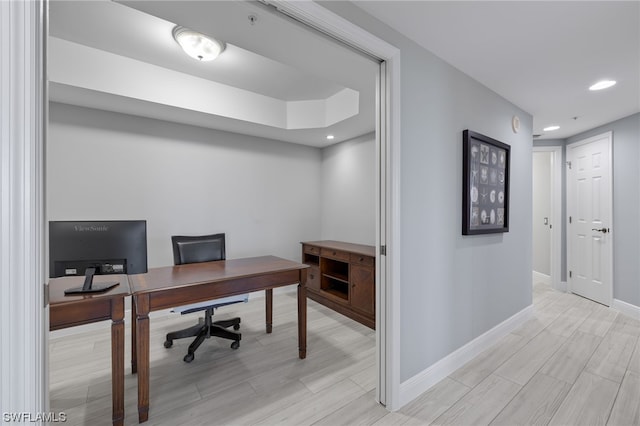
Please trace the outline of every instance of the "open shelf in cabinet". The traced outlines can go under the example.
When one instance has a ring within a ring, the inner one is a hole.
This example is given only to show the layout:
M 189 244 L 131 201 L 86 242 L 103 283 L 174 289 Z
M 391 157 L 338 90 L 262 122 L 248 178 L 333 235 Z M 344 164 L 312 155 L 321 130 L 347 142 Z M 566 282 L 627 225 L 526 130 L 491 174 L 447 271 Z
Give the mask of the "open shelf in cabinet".
M 349 264 L 345 262 L 340 261 L 323 257 L 321 260 L 321 270 L 323 274 L 344 282 L 349 282 Z
M 321 283 L 321 289 L 327 293 L 345 300 L 348 300 L 349 296 L 349 284 L 345 281 L 331 276 L 323 273 Z
M 303 263 L 314 266 L 319 266 L 319 256 L 314 254 L 304 253 L 303 256 Z

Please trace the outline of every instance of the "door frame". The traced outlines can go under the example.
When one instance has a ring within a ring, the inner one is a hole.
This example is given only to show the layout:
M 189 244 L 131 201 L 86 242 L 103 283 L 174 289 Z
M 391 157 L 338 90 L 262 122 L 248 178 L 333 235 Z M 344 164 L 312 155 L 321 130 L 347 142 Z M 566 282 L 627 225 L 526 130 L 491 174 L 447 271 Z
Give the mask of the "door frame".
M 15 421 L 28 421 L 26 415 L 44 414 L 48 404 L 48 316 L 45 284 L 45 236 L 44 143 L 46 138 L 47 106 L 46 63 L 47 7 L 46 0 L 33 0 L 21 2 L 0 1 L 0 163 L 0 224 L 2 239 L 0 246 L 0 314 L 3 325 L 0 335 L 0 376 L 0 407 Z
M 270 4 L 291 17 L 381 61 L 376 99 L 377 115 L 376 123 L 377 165 L 376 251 L 376 337 L 377 387 L 376 399 L 393 412 L 400 407 L 400 208 L 400 50 L 358 26 L 314 2 L 290 0 L 265 0 Z
M 377 135 L 379 150 L 378 184 L 379 193 L 378 200 L 376 248 L 377 258 L 376 277 L 378 281 L 377 292 L 377 319 L 378 399 L 391 410 L 399 408 L 400 366 L 400 127 L 400 50 L 349 21 L 314 2 L 301 2 L 293 0 L 269 0 L 265 1 L 302 22 L 386 62 L 380 77 L 385 92 L 378 96 L 379 128 Z M 28 312 L 28 318 L 34 319 L 45 318 L 44 323 L 30 331 L 38 349 L 22 355 L 22 361 L 13 367 L 15 377 L 26 376 L 30 378 L 36 392 L 35 399 L 19 403 L 32 412 L 43 412 L 48 405 L 49 393 L 47 382 L 46 343 L 48 339 L 48 307 L 43 303 L 42 290 L 45 262 L 39 261 L 35 277 L 26 282 L 13 281 L 7 292 L 24 295 L 18 287 L 29 285 L 29 294 L 40 295 L 13 302 L 32 307 L 34 312 Z M 44 87 L 36 96 L 24 100 L 24 108 L 38 112 L 33 120 L 24 124 L 25 135 L 35 131 L 40 147 L 32 157 L 24 159 L 24 164 L 16 160 L 11 163 L 14 176 L 22 178 L 25 170 L 29 170 L 31 180 L 44 182 L 37 192 L 27 191 L 22 192 L 34 198 L 34 203 L 25 206 L 21 216 L 30 220 L 35 216 L 37 223 L 27 222 L 35 235 L 24 236 L 25 242 L 38 256 L 43 255 L 46 245 L 44 236 L 45 186 L 44 144 L 46 140 L 46 111 L 48 100 L 45 82 Z M 46 74 L 46 54 L 48 0 L 24 3 L 38 10 L 30 12 L 33 19 L 16 27 L 34 39 L 37 49 L 43 49 L 40 58 L 34 60 L 34 69 L 24 78 L 36 81 Z M 5 344 L 1 353 L 15 359 L 20 347 Z M 24 55 L 24 50 L 16 51 L 2 43 L 2 56 Z M 13 216 L 3 210 L 2 221 L 9 223 Z M 22 266 L 33 272 L 33 264 L 25 260 Z M 2 75 L 9 75 L 12 71 L 3 64 Z M 9 119 L 3 115 L 2 124 L 9 123 Z M 14 264 L 24 259 L 14 257 Z M 14 180 L 12 174 L 6 181 Z
M 609 267 L 606 273 L 606 278 L 609 283 L 607 291 L 607 306 L 611 307 L 613 302 L 613 268 L 614 264 L 613 249 L 613 230 L 615 230 L 614 224 L 613 207 L 613 131 L 608 131 L 566 145 L 566 153 L 568 170 L 567 171 L 567 220 L 566 224 L 567 228 L 567 292 L 573 292 L 570 276 L 570 272 L 573 264 L 573 251 L 571 234 L 569 233 L 571 216 L 574 207 L 572 202 L 573 198 L 573 180 L 571 177 L 572 170 L 571 165 L 575 160 L 573 157 L 573 148 L 588 144 L 600 139 L 607 138 L 609 178 L 608 194 L 605 208 L 610 219 L 609 230 L 610 228 L 609 237 L 611 240 L 605 254 L 608 258 L 609 263 Z
M 533 152 L 547 152 L 551 154 L 551 174 L 550 178 L 551 182 L 551 213 L 550 222 L 552 226 L 551 230 L 550 253 L 550 276 L 552 288 L 564 292 L 566 291 L 566 282 L 562 282 L 561 277 L 563 224 L 562 215 L 562 162 L 563 146 L 537 146 L 533 148 Z

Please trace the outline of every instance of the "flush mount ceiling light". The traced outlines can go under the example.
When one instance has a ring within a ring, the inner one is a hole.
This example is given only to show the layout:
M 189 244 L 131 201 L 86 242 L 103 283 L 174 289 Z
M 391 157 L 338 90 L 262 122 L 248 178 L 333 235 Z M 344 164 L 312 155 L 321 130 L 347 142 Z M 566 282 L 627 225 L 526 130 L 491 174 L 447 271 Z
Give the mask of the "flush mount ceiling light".
M 589 87 L 589 90 L 592 91 L 602 90 L 611 87 L 616 84 L 616 81 L 612 80 L 603 80 L 596 83 Z
M 552 126 L 550 126 L 543 129 L 543 131 L 547 132 L 548 131 L 554 131 L 559 129 L 560 127 L 561 126 L 554 125 Z
M 201 34 L 189 29 L 180 26 L 176 26 L 173 31 L 173 37 L 187 55 L 200 61 L 210 61 L 216 58 L 219 54 L 223 52 L 225 48 L 225 43 L 214 39 L 209 38 Z
M 334 139 L 334 135 L 327 135 L 326 138 L 328 140 L 332 140 Z

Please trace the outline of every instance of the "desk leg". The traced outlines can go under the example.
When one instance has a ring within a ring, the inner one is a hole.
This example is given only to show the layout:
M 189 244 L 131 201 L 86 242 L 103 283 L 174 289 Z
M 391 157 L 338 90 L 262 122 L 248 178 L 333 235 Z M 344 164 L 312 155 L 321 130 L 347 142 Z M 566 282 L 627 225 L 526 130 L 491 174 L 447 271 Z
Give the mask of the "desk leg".
M 139 422 L 141 423 L 148 420 L 149 404 L 149 332 L 149 294 L 136 295 L 135 300 L 137 312 L 136 322 L 137 334 L 137 339 L 136 343 L 137 351 L 138 399 L 138 404 Z
M 299 350 L 299 359 L 306 359 L 307 316 L 307 307 L 306 284 L 306 277 L 307 273 L 306 269 L 300 270 L 300 281 L 297 288 L 298 302 L 298 328 Z
M 124 336 L 125 332 L 124 317 L 124 298 L 112 299 L 112 308 L 111 317 L 112 321 L 111 334 L 112 389 L 112 419 L 113 425 L 122 426 L 124 421 Z
M 272 327 L 273 305 L 273 289 L 265 289 L 265 296 L 266 328 L 266 333 L 272 333 Z
M 137 373 L 137 322 L 137 313 L 135 300 L 132 296 L 131 307 L 131 371 L 133 375 Z

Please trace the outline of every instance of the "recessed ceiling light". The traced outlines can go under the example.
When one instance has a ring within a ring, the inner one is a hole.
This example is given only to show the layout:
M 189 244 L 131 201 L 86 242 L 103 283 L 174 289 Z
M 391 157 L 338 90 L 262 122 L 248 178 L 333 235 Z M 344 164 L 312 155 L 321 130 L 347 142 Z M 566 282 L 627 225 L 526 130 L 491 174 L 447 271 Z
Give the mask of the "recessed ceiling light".
M 553 126 L 549 126 L 543 129 L 543 131 L 547 132 L 548 131 L 554 131 L 559 129 L 560 127 L 561 126 L 554 125 Z
M 334 139 L 334 135 L 327 135 L 326 138 L 328 140 L 332 140 Z
M 173 36 L 177 43 L 179 44 L 186 54 L 200 61 L 210 61 L 219 56 L 225 48 L 225 43 L 214 39 L 209 38 L 201 34 L 186 28 L 180 26 L 176 26 L 173 31 Z
M 616 81 L 612 80 L 603 80 L 596 83 L 589 87 L 589 90 L 594 91 L 605 89 L 611 87 L 616 84 Z

